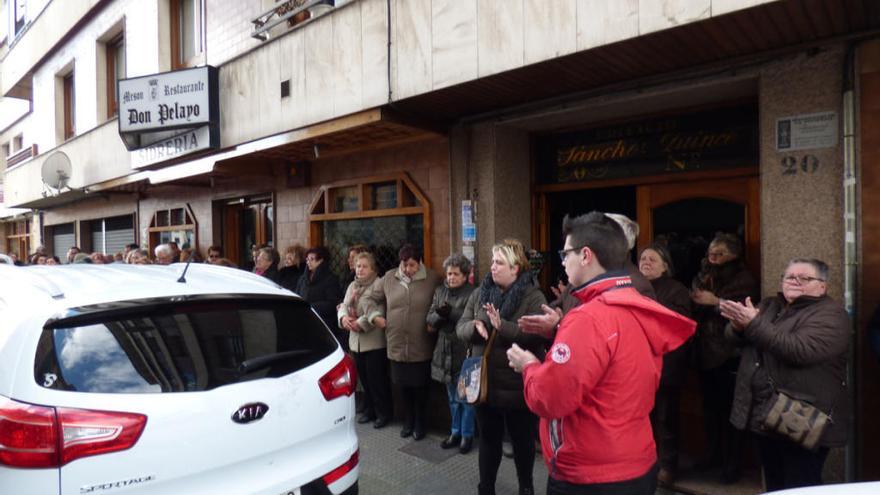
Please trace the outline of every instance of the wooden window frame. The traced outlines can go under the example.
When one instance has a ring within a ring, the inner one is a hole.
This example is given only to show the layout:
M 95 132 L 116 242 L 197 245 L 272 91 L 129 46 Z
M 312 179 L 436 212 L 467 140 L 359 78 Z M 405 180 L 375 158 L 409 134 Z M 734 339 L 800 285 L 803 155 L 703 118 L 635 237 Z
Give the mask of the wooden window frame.
M 75 122 L 76 107 L 75 102 L 75 88 L 74 71 L 70 71 L 67 75 L 62 76 L 63 112 L 63 122 L 64 126 L 63 133 L 63 138 L 65 141 L 72 138 L 76 135 Z
M 32 220 L 26 219 L 6 223 L 6 247 L 7 253 L 14 251 L 21 261 L 26 261 L 30 253 L 31 235 L 30 229 Z
M 184 60 L 182 56 L 182 49 L 181 22 L 182 24 L 181 11 L 182 5 L 185 0 L 169 0 L 169 11 L 171 54 L 171 66 L 172 70 L 178 70 L 194 66 L 194 60 L 204 53 L 205 47 L 204 31 L 205 23 L 206 8 L 204 0 L 191 0 L 195 2 L 195 14 L 198 18 L 196 35 L 198 48 L 190 59 Z
M 122 50 L 123 61 L 125 56 L 125 37 L 124 32 L 116 36 L 106 43 L 106 73 L 107 95 L 107 118 L 110 119 L 116 116 L 118 110 L 117 79 L 117 69 L 116 58 Z
M 426 266 L 431 267 L 432 254 L 431 241 L 432 237 L 431 206 L 429 199 L 404 171 L 399 174 L 372 176 L 357 179 L 340 181 L 321 186 L 309 206 L 309 245 L 315 246 L 323 243 L 324 221 L 351 220 L 395 216 L 422 215 L 423 223 L 423 261 Z M 396 208 L 375 209 L 371 202 L 371 186 L 390 183 L 396 183 L 397 189 Z M 331 199 L 335 190 L 349 188 L 356 185 L 358 197 L 358 207 L 357 211 L 333 212 Z M 407 201 L 410 196 L 416 201 Z
M 174 207 L 158 209 L 154 212 L 147 230 L 150 254 L 154 252 L 156 246 L 160 245 L 159 238 L 162 232 L 167 232 L 184 231 L 193 230 L 193 245 L 189 247 L 198 252 L 198 222 L 191 208 L 187 205 Z M 183 209 L 184 215 L 184 223 L 178 224 L 172 224 L 172 219 L 171 210 Z M 162 212 L 168 212 L 169 225 L 156 226 L 158 215 Z

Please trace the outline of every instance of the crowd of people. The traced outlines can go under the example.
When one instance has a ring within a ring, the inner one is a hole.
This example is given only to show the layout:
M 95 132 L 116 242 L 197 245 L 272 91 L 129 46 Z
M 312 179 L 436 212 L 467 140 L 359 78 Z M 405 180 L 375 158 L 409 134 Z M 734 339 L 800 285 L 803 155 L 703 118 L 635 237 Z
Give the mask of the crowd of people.
M 439 275 L 425 265 L 421 250 L 407 243 L 397 251 L 397 266 L 380 274 L 375 252 L 361 244 L 348 248 L 348 269 L 340 278 L 332 269 L 328 248 L 291 246 L 282 255 L 272 246 L 254 246 L 252 271 L 296 292 L 311 304 L 356 363 L 360 388 L 357 422 L 383 429 L 394 419 L 393 387 L 404 415 L 399 436 L 419 441 L 426 437 L 429 391 L 439 382 L 448 400 L 450 426 L 439 447 L 467 454 L 478 442 L 479 494 L 493 494 L 504 444 L 510 442 L 521 494 L 534 494 L 533 469 L 537 437 L 550 472 L 547 493 L 654 493 L 657 483 L 673 483 L 679 470 L 681 397 L 689 368 L 699 375 L 706 448 L 695 469 L 719 469 L 721 483 L 732 483 L 741 477 L 744 440 L 754 437 L 767 490 L 822 484 L 821 473 L 829 448 L 846 445 L 849 419 L 846 373 L 849 340 L 847 316 L 841 305 L 828 297 L 829 267 L 818 259 L 793 258 L 784 270 L 778 295 L 760 300 L 759 285 L 744 263 L 742 242 L 735 234 L 719 233 L 710 243 L 690 288 L 677 279 L 668 246 L 656 241 L 638 252 L 637 265 L 630 260 L 640 228 L 624 215 L 593 213 L 563 220 L 565 243 L 559 255 L 569 283 L 552 288 L 553 301 L 547 301 L 522 241 L 505 239 L 492 246 L 491 267 L 477 288 L 470 283 L 471 261 L 459 253 L 449 255 Z M 201 262 L 198 252 L 168 242 L 149 252 L 133 244 L 114 256 L 69 249 L 64 263 L 146 263 Z M 479 402 L 463 397 L 458 383 L 465 358 L 482 356 L 483 393 Z M 220 246 L 210 246 L 203 262 L 233 267 Z M 58 264 L 62 261 L 39 250 L 28 259 L 31 264 Z M 829 420 L 821 425 L 796 415 L 803 411 L 824 413 Z M 791 420 L 804 430 L 792 433 Z

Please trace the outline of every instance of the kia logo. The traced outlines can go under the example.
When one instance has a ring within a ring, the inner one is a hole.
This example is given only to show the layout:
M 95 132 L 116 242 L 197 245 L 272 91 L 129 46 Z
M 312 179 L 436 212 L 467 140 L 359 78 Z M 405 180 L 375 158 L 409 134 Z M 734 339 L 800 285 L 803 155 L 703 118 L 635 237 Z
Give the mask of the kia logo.
M 269 409 L 268 405 L 258 402 L 243 405 L 232 414 L 231 419 L 235 422 L 241 424 L 245 424 L 262 419 Z

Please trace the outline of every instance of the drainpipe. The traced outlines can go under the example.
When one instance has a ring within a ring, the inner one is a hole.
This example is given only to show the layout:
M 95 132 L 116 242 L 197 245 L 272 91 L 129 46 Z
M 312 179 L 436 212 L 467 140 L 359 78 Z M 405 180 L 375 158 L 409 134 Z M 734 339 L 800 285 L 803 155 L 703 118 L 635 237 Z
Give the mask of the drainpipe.
M 852 325 L 850 340 L 850 358 L 847 373 L 847 378 L 851 390 L 855 390 L 854 383 L 855 374 L 854 367 L 856 355 L 855 345 L 858 330 L 857 313 L 857 284 L 858 254 L 857 189 L 857 173 L 855 133 L 856 122 L 855 115 L 855 54 L 857 43 L 850 43 L 847 49 L 843 70 L 842 106 L 843 122 L 843 147 L 844 237 L 844 304 Z M 850 481 L 855 480 L 856 450 L 855 420 L 850 425 L 849 438 L 851 439 L 846 448 L 845 455 L 845 480 Z M 859 401 L 853 392 L 851 399 L 852 411 L 856 412 Z
M 388 102 L 393 103 L 392 82 L 392 71 L 391 67 L 392 59 L 391 60 L 392 52 L 392 38 L 391 40 L 392 30 L 391 0 L 386 0 L 386 11 L 387 33 L 387 55 L 386 59 L 387 73 L 388 97 Z

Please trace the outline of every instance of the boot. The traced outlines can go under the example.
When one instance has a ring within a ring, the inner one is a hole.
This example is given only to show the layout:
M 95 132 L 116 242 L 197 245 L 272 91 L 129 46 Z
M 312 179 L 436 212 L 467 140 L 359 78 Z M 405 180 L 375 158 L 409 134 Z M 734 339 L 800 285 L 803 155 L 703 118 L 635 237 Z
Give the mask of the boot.
M 461 443 L 459 447 L 459 451 L 461 454 L 465 454 L 469 453 L 472 449 L 473 445 L 473 438 L 468 437 L 466 438 L 462 438 Z
M 456 447 L 461 443 L 461 439 L 459 435 L 452 434 L 448 437 L 442 441 L 440 445 L 442 449 L 448 449 Z

